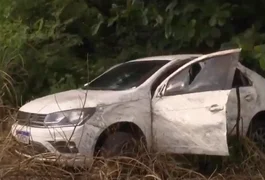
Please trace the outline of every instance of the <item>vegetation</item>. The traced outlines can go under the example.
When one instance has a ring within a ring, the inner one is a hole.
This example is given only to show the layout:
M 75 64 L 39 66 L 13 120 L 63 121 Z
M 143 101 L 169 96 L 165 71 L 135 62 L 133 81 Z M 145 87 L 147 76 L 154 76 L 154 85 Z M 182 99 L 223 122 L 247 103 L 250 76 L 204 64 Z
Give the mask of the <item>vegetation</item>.
M 156 154 L 147 151 L 136 158 L 122 157 L 107 159 L 96 158 L 92 166 L 85 169 L 76 169 L 59 166 L 55 163 L 45 163 L 37 161 L 33 158 L 26 159 L 18 156 L 14 152 L 14 147 L 17 146 L 15 142 L 11 140 L 10 136 L 7 132 L 6 134 L 1 134 L 0 141 L 0 179 L 15 180 L 39 179 L 46 180 L 60 180 L 64 179 L 68 180 L 109 180 L 113 179 L 120 180 L 134 180 L 138 179 L 151 180 L 167 180 L 175 179 L 186 180 L 190 179 L 203 180 L 235 180 L 239 179 L 246 180 L 257 180 L 264 179 L 265 175 L 265 166 L 264 168 L 265 157 L 263 153 L 259 151 L 255 145 L 246 139 L 239 139 L 235 138 L 236 142 L 240 142 L 230 150 L 231 152 L 231 156 L 222 158 L 220 162 L 213 158 L 209 160 L 213 161 L 212 165 L 218 165 L 216 169 L 210 168 L 214 171 L 205 172 L 205 168 L 199 168 L 198 159 L 197 157 L 193 158 L 183 156 L 179 156 Z M 180 165 L 180 161 L 185 163 L 185 167 Z M 15 148 L 24 148 L 20 146 Z M 231 141 L 234 145 L 236 144 Z
M 0 63 L 1 81 L 1 94 L 6 102 L 13 104 L 20 104 L 33 98 L 49 93 L 77 87 L 88 81 L 88 72 L 91 79 L 113 64 L 144 56 L 179 53 L 205 53 L 229 47 L 241 47 L 244 51 L 244 63 L 258 71 L 264 74 L 261 70 L 265 68 L 265 49 L 264 45 L 265 37 L 264 31 L 265 25 L 263 0 L 238 2 L 234 1 L 227 2 L 223 0 L 213 1 L 209 0 L 197 1 L 193 0 L 189 1 L 172 0 L 168 1 L 133 0 L 54 0 L 41 0 L 37 2 L 33 0 L 1 0 L 0 15 L 0 40 L 1 48 L 0 55 L 1 59 Z M 15 92 L 16 96 L 15 100 L 10 94 Z
M 110 66 L 117 63 L 144 56 L 183 53 L 206 53 L 230 47 L 239 47 L 243 48 L 242 59 L 243 63 L 265 77 L 265 20 L 263 14 L 265 7 L 264 1 L 260 0 L 253 1 L 197 0 L 167 0 L 163 1 L 151 0 L 24 0 L 0 0 L 0 104 L 16 107 L 34 98 L 51 93 L 78 87 L 105 70 Z M 157 158 L 149 155 L 144 165 L 136 162 L 130 164 L 137 169 L 134 178 L 139 178 L 139 174 L 144 174 L 151 179 L 177 178 L 177 173 L 189 174 L 204 179 L 205 177 L 187 170 L 178 168 L 174 161 Z M 259 172 L 252 169 L 264 162 L 263 154 L 251 151 L 251 158 L 247 158 L 242 164 L 233 166 L 229 171 L 228 179 L 234 170 L 243 170 L 247 175 L 243 177 L 249 178 L 254 176 L 261 177 L 262 167 Z M 51 171 L 46 165 L 43 169 L 30 161 L 23 161 L 22 165 L 16 166 L 18 158 L 13 164 L 8 158 L 8 163 L 0 167 L 0 175 L 3 169 L 8 172 L 13 172 L 19 167 L 28 172 L 34 167 L 36 173 L 39 168 L 43 172 Z M 132 170 L 116 168 L 122 164 L 114 162 L 116 170 L 109 172 L 106 164 L 100 166 L 105 170 L 97 171 L 95 179 L 113 178 L 112 172 L 120 179 L 132 174 Z M 11 156 L 7 144 L 11 146 L 11 143 L 2 143 L 0 161 Z M 88 173 L 96 171 L 97 166 Z M 221 179 L 221 174 L 215 177 Z M 59 171 L 64 174 L 70 175 L 63 171 Z M 0 105 L 0 118 L 2 110 Z M 27 168 L 23 168 L 26 163 Z

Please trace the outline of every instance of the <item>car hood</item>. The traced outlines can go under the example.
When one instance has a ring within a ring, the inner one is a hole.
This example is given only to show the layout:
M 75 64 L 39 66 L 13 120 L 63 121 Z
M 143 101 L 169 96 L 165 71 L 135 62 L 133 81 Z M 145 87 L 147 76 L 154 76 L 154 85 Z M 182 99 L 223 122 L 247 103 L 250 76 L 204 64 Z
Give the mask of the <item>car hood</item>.
M 129 91 L 99 91 L 76 89 L 78 90 L 71 90 L 58 93 L 42 97 L 29 102 L 24 105 L 20 109 L 20 111 L 34 113 L 42 114 L 46 114 L 65 110 L 76 109 L 86 107 L 95 107 L 100 104 L 109 104 L 128 101 L 135 99 L 137 96 L 131 94 L 136 94 Z

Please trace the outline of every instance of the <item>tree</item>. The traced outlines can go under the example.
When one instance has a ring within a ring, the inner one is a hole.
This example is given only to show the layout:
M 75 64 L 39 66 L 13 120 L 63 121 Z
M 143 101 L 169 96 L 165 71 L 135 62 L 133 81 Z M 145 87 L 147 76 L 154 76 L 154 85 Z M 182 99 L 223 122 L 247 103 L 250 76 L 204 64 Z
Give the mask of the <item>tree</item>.
M 244 63 L 261 74 L 265 68 L 265 60 L 264 37 L 265 20 L 263 20 L 264 2 L 260 0 L 253 2 L 247 1 L 243 2 L 218 0 L 186 1 L 177 0 L 163 1 L 137 0 L 53 0 L 23 0 L 19 1 L 11 0 L 1 0 L 0 14 L 0 42 L 2 46 L 18 53 L 23 59 L 23 64 L 28 73 L 21 73 L 25 82 L 23 86 L 19 83 L 14 86 L 19 96 L 23 96 L 24 101 L 49 93 L 77 87 L 87 81 L 88 71 L 87 61 L 89 60 L 89 70 L 91 79 L 113 64 L 144 56 L 178 53 L 205 53 L 228 47 L 234 46 L 243 48 Z M 20 81 L 16 75 L 13 81 Z M 17 65 L 22 63 L 17 59 Z M 12 69 L 7 72 L 12 75 Z

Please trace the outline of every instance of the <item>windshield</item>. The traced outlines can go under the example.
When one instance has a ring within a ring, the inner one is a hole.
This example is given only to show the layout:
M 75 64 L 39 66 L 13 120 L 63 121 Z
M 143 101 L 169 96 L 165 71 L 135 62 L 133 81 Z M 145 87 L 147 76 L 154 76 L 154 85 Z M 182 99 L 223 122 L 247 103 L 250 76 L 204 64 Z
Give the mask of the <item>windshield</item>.
M 128 62 L 120 65 L 112 69 L 99 77 L 90 83 L 84 86 L 83 89 L 89 90 L 123 90 L 132 88 L 136 87 L 140 85 L 144 82 L 159 69 L 169 61 L 165 60 L 157 60 L 153 61 L 140 61 Z

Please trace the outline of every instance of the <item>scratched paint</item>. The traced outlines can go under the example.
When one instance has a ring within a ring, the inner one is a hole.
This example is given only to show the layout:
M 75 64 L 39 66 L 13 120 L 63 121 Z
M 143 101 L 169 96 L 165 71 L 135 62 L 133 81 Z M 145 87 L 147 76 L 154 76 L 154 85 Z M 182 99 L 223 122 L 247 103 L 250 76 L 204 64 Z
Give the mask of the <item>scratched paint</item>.
M 170 97 L 169 96 L 157 101 L 154 107 L 154 122 L 153 126 L 154 132 L 154 145 L 159 152 L 174 153 L 186 153 L 197 154 L 220 155 L 228 155 L 227 139 L 226 134 L 226 118 L 225 116 L 226 104 L 230 90 L 220 92 L 216 91 L 212 92 L 195 93 Z M 215 103 L 221 106 L 221 110 L 211 112 L 210 109 L 213 102 L 213 98 Z

